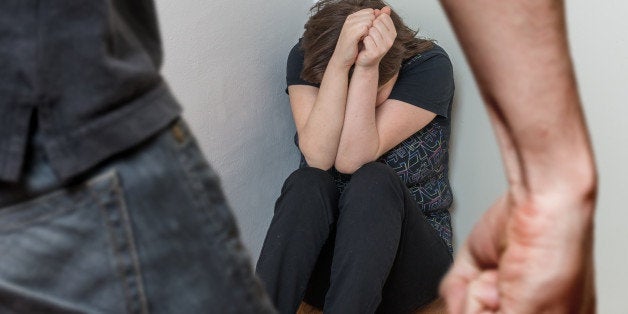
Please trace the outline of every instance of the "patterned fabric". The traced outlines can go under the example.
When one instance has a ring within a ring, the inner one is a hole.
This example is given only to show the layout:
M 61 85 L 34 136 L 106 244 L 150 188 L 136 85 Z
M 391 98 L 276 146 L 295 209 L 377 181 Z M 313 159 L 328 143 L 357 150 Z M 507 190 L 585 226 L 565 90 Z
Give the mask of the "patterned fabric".
M 401 179 L 406 185 L 430 224 L 434 227 L 452 252 L 452 241 L 451 218 L 448 210 L 453 201 L 453 197 L 448 178 L 448 147 L 449 129 L 440 125 L 438 118 L 427 126 L 404 141 L 380 158 L 380 161 L 385 163 L 395 170 Z

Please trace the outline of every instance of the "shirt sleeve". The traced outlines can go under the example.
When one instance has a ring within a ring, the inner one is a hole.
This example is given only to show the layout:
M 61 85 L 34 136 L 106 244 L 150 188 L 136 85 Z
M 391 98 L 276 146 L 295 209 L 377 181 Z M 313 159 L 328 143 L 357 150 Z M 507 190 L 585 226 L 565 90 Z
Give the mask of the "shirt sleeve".
M 286 80 L 287 86 L 294 85 L 307 85 L 317 87 L 321 86 L 318 84 L 306 81 L 301 78 L 301 73 L 303 68 L 304 56 L 303 52 L 301 48 L 301 39 L 291 50 L 288 57 L 286 71 Z M 286 87 L 286 93 L 288 93 L 288 89 Z
M 444 117 L 448 117 L 450 107 L 454 92 L 453 68 L 449 58 L 443 49 L 435 45 L 435 48 L 424 53 L 416 56 L 408 61 L 403 65 L 389 98 L 405 102 L 427 110 Z

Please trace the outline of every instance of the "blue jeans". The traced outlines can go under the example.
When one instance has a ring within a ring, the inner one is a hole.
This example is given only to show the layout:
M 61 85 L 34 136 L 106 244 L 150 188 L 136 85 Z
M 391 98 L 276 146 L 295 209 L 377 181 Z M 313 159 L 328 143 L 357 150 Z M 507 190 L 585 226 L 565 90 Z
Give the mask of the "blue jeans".
M 184 122 L 179 120 L 140 146 L 114 157 L 89 173 L 70 182 L 58 182 L 44 156 L 37 140 L 31 146 L 23 179 L 19 184 L 0 184 L 0 313 L 274 313 L 271 303 L 254 275 L 249 257 L 239 238 L 238 230 L 221 190 L 217 175 L 206 162 Z

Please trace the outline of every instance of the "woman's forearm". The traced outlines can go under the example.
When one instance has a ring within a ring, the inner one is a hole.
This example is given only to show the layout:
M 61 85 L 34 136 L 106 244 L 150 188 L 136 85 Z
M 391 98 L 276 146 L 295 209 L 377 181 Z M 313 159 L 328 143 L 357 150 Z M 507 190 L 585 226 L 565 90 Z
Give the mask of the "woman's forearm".
M 340 138 L 337 155 L 335 159 L 335 166 L 340 172 L 347 173 L 353 173 L 361 166 L 376 159 L 379 145 L 379 139 L 376 121 L 376 99 L 377 95 L 379 72 L 378 65 L 368 67 L 356 66 L 353 73 L 349 87 L 344 122 Z
M 331 60 L 328 65 L 324 75 L 314 104 L 308 117 L 306 122 L 299 133 L 299 147 L 305 158 L 309 166 L 327 170 L 333 166 L 336 158 L 340 136 L 343 127 L 347 97 L 349 68 L 344 65 L 335 62 Z

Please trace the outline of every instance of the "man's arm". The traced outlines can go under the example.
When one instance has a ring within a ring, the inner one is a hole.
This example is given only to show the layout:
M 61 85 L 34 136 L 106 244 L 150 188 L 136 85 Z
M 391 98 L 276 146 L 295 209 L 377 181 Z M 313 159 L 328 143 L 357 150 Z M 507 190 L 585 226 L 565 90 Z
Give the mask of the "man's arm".
M 578 93 L 567 41 L 563 2 L 558 0 L 511 1 L 494 0 L 441 0 L 470 63 L 481 91 L 497 136 L 509 184 L 508 191 L 481 219 L 458 256 L 454 266 L 441 286 L 451 312 L 458 313 L 473 305 L 473 287 L 482 287 L 486 309 L 520 313 L 593 311 L 592 264 L 592 225 L 597 186 L 595 165 Z M 492 277 L 495 271 L 497 280 L 485 280 Z

